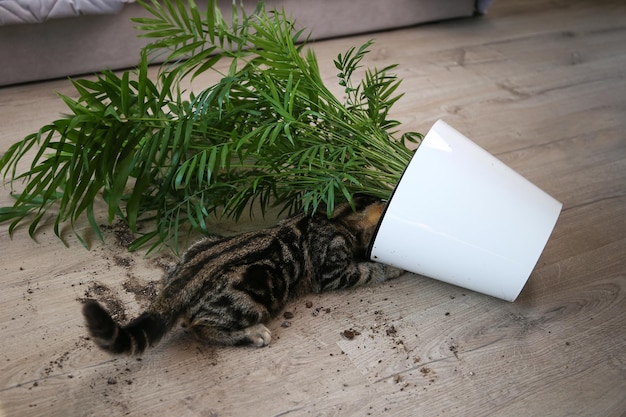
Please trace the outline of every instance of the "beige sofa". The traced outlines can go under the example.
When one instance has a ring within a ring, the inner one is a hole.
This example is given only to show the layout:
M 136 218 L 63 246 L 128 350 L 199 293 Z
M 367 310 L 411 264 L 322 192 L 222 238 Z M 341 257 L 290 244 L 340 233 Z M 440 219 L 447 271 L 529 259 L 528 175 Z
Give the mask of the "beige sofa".
M 64 77 L 94 72 L 107 68 L 118 69 L 135 66 L 138 61 L 139 51 L 147 41 L 137 37 L 138 31 L 133 28 L 132 17 L 147 16 L 147 12 L 133 0 L 1 0 L 0 5 L 0 54 L 3 62 L 0 66 L 0 86 Z M 321 39 L 382 30 L 453 18 L 472 16 L 477 13 L 484 13 L 489 0 L 360 0 L 265 0 L 268 8 L 283 8 L 297 20 L 298 24 L 311 30 L 314 39 Z M 230 0 L 217 0 L 223 4 L 223 10 L 230 10 Z M 41 7 L 47 2 L 53 2 L 56 9 Z M 195 0 L 199 7 L 206 6 L 206 0 Z M 253 7 L 256 2 L 248 0 L 244 3 Z M 69 2 L 66 8 L 59 8 L 65 2 Z M 79 7 L 82 1 L 85 7 Z

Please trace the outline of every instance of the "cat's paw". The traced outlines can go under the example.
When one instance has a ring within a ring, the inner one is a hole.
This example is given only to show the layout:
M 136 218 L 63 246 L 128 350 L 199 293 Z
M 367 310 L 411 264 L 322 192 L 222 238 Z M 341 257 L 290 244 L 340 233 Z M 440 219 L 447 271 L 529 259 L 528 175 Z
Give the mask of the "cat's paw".
M 245 331 L 246 336 L 252 345 L 258 347 L 262 347 L 266 346 L 270 343 L 271 339 L 271 332 L 262 324 L 256 324 L 256 325 L 248 327 Z
M 389 279 L 393 279 L 398 277 L 402 275 L 406 272 L 405 270 L 387 265 L 385 265 L 385 276 Z

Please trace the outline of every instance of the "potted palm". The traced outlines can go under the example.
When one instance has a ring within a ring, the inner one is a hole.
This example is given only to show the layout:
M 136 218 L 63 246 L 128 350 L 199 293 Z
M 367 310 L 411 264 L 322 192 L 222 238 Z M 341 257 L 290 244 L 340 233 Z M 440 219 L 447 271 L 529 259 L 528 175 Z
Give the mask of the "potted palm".
M 462 287 L 513 302 L 522 290 L 543 250 L 560 214 L 562 204 L 524 178 L 440 119 L 428 132 L 396 187 L 370 247 L 370 255 L 372 259 Z
M 69 224 L 73 228 L 79 219 L 86 219 L 97 236 L 102 238 L 94 204 L 101 196 L 108 208 L 107 220 L 122 219 L 138 237 L 129 249 L 149 245 L 149 252 L 168 242 L 177 245 L 183 233 L 194 230 L 208 232 L 206 220 L 210 215 L 239 217 L 252 206 L 259 207 L 262 212 L 274 205 L 285 211 L 314 210 L 322 203 L 331 214 L 336 203 L 361 193 L 388 200 L 423 137 L 412 131 L 397 137 L 398 122 L 389 118 L 390 107 L 402 96 L 396 92 L 401 81 L 391 72 L 395 66 L 368 70 L 358 83 L 352 77 L 369 50 L 371 42 L 349 49 L 334 61 L 345 97 L 340 100 L 323 83 L 315 54 L 289 17 L 282 11 L 267 12 L 262 2 L 251 15 L 233 1 L 232 18 L 228 23 L 212 1 L 206 11 L 200 11 L 191 0 L 140 1 L 152 17 L 135 20 L 143 35 L 154 40 L 142 51 L 138 68 L 121 74 L 103 70 L 95 79 L 72 80 L 79 99 L 62 96 L 70 112 L 11 146 L 0 160 L 0 168 L 13 185 L 23 183 L 13 206 L 0 208 L 0 221 L 9 223 L 9 233 L 25 222 L 32 237 L 46 214 L 54 208 L 54 232 L 62 238 L 62 225 Z M 184 92 L 184 85 L 206 71 L 217 71 L 220 81 L 200 91 Z M 148 65 L 156 54 L 164 59 L 155 78 L 148 76 Z M 18 174 L 16 167 L 33 150 L 37 150 L 28 170 Z M 375 242 L 372 256 L 382 258 L 377 252 L 379 245 Z

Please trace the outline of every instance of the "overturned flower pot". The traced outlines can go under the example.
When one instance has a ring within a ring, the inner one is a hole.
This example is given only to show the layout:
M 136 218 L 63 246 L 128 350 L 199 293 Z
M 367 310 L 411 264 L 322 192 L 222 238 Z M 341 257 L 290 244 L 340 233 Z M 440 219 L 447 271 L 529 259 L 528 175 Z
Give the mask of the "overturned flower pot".
M 369 249 L 370 259 L 505 300 L 514 301 L 522 290 L 538 260 L 558 219 L 562 204 L 511 169 L 440 119 L 428 132 L 401 178 L 388 204 Z

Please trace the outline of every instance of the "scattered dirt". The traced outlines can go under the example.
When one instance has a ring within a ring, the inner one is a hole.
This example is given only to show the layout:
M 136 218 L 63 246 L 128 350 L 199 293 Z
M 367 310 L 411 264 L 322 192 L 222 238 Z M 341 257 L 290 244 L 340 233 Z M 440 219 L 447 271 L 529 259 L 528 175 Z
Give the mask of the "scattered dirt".
M 313 316 L 318 316 L 322 311 L 328 314 L 332 311 L 331 310 L 330 308 L 319 307 L 316 307 L 312 313 Z
M 113 232 L 115 236 L 117 244 L 122 247 L 128 249 L 132 243 L 135 239 L 134 235 L 128 226 L 121 220 L 117 220 L 113 225 L 100 225 L 101 229 L 105 230 L 109 230 Z
M 66 361 L 69 359 L 70 353 L 71 352 L 67 351 L 62 354 L 62 355 L 55 359 L 49 362 L 47 366 L 44 368 L 43 372 L 45 376 L 48 376 L 53 373 L 55 369 L 59 369 L 59 370 L 63 369 L 64 363 Z
M 128 248 L 135 238 L 129 227 L 122 220 L 118 220 L 111 225 L 100 225 L 101 229 L 108 234 L 109 238 L 114 237 L 116 245 L 108 245 L 103 248 L 105 257 L 108 261 L 109 268 L 116 266 L 125 270 L 127 279 L 121 283 L 121 289 L 117 286 L 111 288 L 100 282 L 93 282 L 85 292 L 85 297 L 78 300 L 94 299 L 102 303 L 111 314 L 116 321 L 125 322 L 128 317 L 123 302 L 128 303 L 128 299 L 122 291 L 133 295 L 140 307 L 144 308 L 158 295 L 161 279 L 153 281 L 137 277 L 133 272 L 138 263 L 145 263 L 164 272 L 170 269 L 177 261 L 173 255 L 163 255 L 155 257 L 150 260 L 141 260 L 137 255 L 128 252 Z
M 127 268 L 131 267 L 135 262 L 131 257 L 127 257 L 118 255 L 115 255 L 113 258 L 114 263 L 118 266 L 120 267 Z
M 449 343 L 449 351 L 452 352 L 456 359 L 459 359 L 459 354 L 458 356 L 459 350 L 459 346 L 452 338 Z
M 121 411 L 112 413 L 122 415 L 128 414 L 128 405 L 119 399 L 126 385 L 131 385 L 135 382 L 133 377 L 136 372 L 141 366 L 141 357 L 134 360 L 130 359 L 123 361 L 118 361 L 114 362 L 113 367 L 108 369 L 102 373 L 99 379 L 95 379 L 88 385 L 91 390 L 100 391 L 107 402 L 112 407 L 122 407 Z
M 394 325 L 392 325 L 386 329 L 386 335 L 392 337 L 397 336 L 398 333 Z
M 157 295 L 159 286 L 157 281 L 140 281 L 138 278 L 131 277 L 122 283 L 123 289 L 128 292 L 133 294 L 138 302 L 140 304 L 144 307 L 148 305 Z

